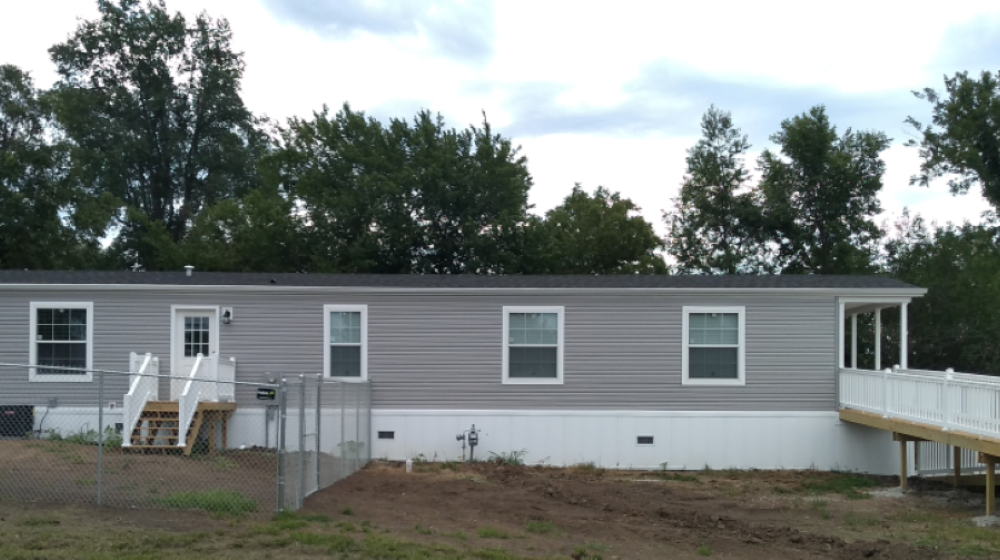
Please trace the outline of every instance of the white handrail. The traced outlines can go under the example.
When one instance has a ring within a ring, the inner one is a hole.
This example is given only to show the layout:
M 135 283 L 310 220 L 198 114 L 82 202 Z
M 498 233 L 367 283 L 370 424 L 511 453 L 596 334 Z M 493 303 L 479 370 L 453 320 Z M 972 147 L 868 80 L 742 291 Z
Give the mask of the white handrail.
M 187 433 L 198 407 L 198 403 L 204 400 L 216 400 L 213 393 L 217 393 L 217 360 L 210 357 L 205 357 L 199 353 L 184 386 L 183 390 L 178 399 L 178 432 L 177 447 L 185 447 Z
M 157 400 L 159 387 L 158 368 L 159 363 L 158 358 L 149 353 L 142 357 L 133 352 L 130 356 L 130 369 L 131 375 L 129 392 L 123 397 L 123 422 L 122 447 L 128 447 L 132 445 L 131 436 L 137 425 L 147 403 L 151 400 Z
M 875 413 L 888 417 L 904 419 L 940 427 L 945 430 L 954 430 L 991 437 L 1000 438 L 1000 379 L 991 376 L 922 370 L 897 369 L 880 371 L 840 368 L 840 407 Z

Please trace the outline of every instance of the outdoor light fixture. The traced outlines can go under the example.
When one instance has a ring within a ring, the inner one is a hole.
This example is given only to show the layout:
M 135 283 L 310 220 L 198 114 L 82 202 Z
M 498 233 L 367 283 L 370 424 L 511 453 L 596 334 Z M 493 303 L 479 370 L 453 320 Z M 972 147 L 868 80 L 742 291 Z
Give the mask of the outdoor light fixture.
M 225 326 L 231 324 L 232 320 L 233 313 L 232 312 L 232 308 L 223 308 L 222 318 L 222 322 Z

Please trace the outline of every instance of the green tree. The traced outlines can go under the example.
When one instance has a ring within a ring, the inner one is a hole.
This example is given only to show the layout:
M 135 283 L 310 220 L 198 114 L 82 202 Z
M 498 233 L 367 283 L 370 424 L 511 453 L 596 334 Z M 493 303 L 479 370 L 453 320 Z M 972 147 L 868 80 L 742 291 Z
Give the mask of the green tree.
M 415 193 L 411 186 L 408 152 L 410 130 L 405 121 L 393 121 L 388 128 L 346 105 L 332 117 L 325 107 L 309 120 L 293 118 L 281 132 L 281 147 L 267 163 L 276 170 L 283 187 L 299 206 L 304 218 L 304 238 L 303 257 L 308 270 L 318 272 L 383 273 L 409 273 L 413 270 L 419 236 L 416 216 L 413 210 Z
M 75 268 L 93 266 L 97 253 L 96 240 L 86 235 L 86 226 L 78 230 L 71 225 L 75 195 L 66 179 L 65 151 L 58 141 L 52 142 L 49 115 L 29 75 L 13 65 L 0 65 L 0 268 Z
M 663 245 L 650 224 L 638 214 L 639 209 L 632 201 L 599 186 L 591 197 L 577 183 L 561 205 L 547 212 L 544 220 L 539 220 L 532 228 L 531 241 L 533 245 L 529 271 L 533 273 L 565 274 L 666 274 L 667 268 L 664 259 L 655 251 Z
M 808 112 L 782 122 L 780 131 L 770 138 L 780 147 L 780 155 L 765 149 L 758 161 L 762 174 L 760 186 L 764 201 L 764 219 L 777 251 L 777 263 L 784 273 L 847 274 L 871 271 L 881 233 L 873 219 L 881 210 L 878 198 L 885 166 L 879 155 L 888 147 L 889 139 L 881 132 L 854 132 L 849 129 L 841 136 L 831 124 L 823 107 L 818 105 Z
M 154 252 L 166 239 L 175 244 L 184 239 L 192 222 L 205 207 L 244 194 L 257 185 L 256 162 L 266 148 L 266 137 L 258 130 L 258 122 L 245 107 L 239 93 L 244 68 L 242 56 L 231 49 L 231 31 L 226 20 L 213 20 L 203 13 L 190 22 L 178 13 L 171 15 L 162 1 L 143 3 L 138 0 L 98 0 L 99 18 L 82 22 L 67 41 L 49 49 L 60 78 L 52 93 L 57 118 L 72 146 L 72 175 L 94 200 L 109 195 L 116 200 L 113 226 L 118 232 L 111 249 L 128 261 L 155 268 L 161 260 Z M 144 239 L 148 234 L 156 238 L 153 243 Z
M 531 184 L 525 160 L 506 138 L 492 133 L 489 123 L 459 131 L 445 128 L 442 118 L 422 110 L 411 123 L 395 118 L 385 125 L 345 106 L 332 118 L 326 108 L 310 120 L 292 119 L 282 133 L 282 145 L 273 158 L 283 185 L 304 213 L 306 243 L 305 256 L 309 270 L 338 272 L 421 273 L 438 274 L 515 272 L 520 270 L 524 225 L 527 219 L 527 194 Z
M 442 118 L 422 110 L 414 120 L 409 145 L 411 170 L 409 188 L 414 194 L 414 214 L 419 222 L 421 234 L 414 271 L 420 273 L 454 274 L 459 273 L 492 274 L 515 272 L 522 267 L 523 229 L 528 217 L 528 195 L 532 182 L 526 159 L 509 139 L 493 133 L 484 115 L 482 128 L 471 126 L 463 130 L 446 129 Z
M 663 215 L 668 227 L 667 250 L 676 260 L 678 271 L 684 273 L 737 274 L 768 272 L 768 247 L 759 194 L 749 182 L 750 176 L 743 159 L 750 146 L 746 136 L 733 124 L 731 114 L 711 106 L 702 119 L 702 138 L 687 152 L 687 172 L 678 197 L 674 201 L 674 212 Z
M 920 147 L 921 173 L 911 178 L 911 183 L 926 186 L 934 179 L 946 176 L 952 194 L 964 194 L 977 182 L 981 187 L 983 196 L 996 209 L 1000 209 L 1000 86 L 997 77 L 985 70 L 978 79 L 968 77 L 968 72 L 958 72 L 952 78 L 945 77 L 945 95 L 929 88 L 913 93 L 932 104 L 932 123 L 926 126 L 911 116 L 906 121 L 920 133 L 920 140 L 911 139 L 907 145 Z
M 206 209 L 196 218 L 189 234 L 181 246 L 184 262 L 205 270 L 247 272 L 298 272 L 305 268 L 302 256 L 303 247 L 301 234 L 302 222 L 294 212 L 293 204 L 276 189 L 263 187 L 253 190 L 241 199 L 228 199 Z
M 1000 306 L 1000 227 L 995 223 L 939 227 L 930 232 L 918 216 L 913 220 L 904 219 L 894 239 L 887 246 L 887 269 L 895 278 L 926 288 L 928 294 L 914 300 L 909 306 L 910 362 L 914 367 L 941 370 L 949 367 L 962 372 L 1000 375 L 1000 315 L 996 311 Z

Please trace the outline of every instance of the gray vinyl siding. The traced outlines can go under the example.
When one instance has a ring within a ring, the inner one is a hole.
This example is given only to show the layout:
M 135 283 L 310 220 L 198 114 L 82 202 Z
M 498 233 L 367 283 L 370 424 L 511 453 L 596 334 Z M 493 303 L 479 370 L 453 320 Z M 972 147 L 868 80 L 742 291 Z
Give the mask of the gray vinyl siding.
M 237 380 L 263 382 L 266 372 L 315 374 L 323 370 L 323 304 L 366 304 L 368 308 L 368 370 L 372 383 L 373 406 L 385 409 L 430 409 L 717 410 L 804 411 L 835 410 L 836 323 L 834 297 L 785 291 L 694 295 L 606 290 L 606 294 L 574 294 L 572 290 L 531 291 L 518 295 L 459 290 L 394 293 L 387 291 L 342 291 L 335 288 L 296 291 L 264 287 L 259 291 L 206 287 L 197 291 L 162 289 L 122 290 L 4 290 L 0 285 L 0 362 L 27 363 L 29 348 L 29 301 L 94 302 L 94 368 L 126 370 L 129 352 L 152 352 L 161 358 L 161 372 L 170 372 L 171 305 L 233 306 L 234 323 L 220 328 L 220 356 L 237 358 Z M 682 386 L 681 382 L 681 338 L 682 306 L 746 306 L 746 386 Z M 502 306 L 565 306 L 564 385 L 502 385 Z M 0 367 L 0 399 L 5 403 L 43 404 L 49 395 L 59 396 L 61 406 L 91 405 L 97 401 L 97 383 L 29 383 L 27 370 Z M 104 401 L 120 402 L 128 383 L 123 377 L 107 376 Z M 253 387 L 237 387 L 237 402 L 242 406 L 257 406 Z M 164 383 L 160 396 L 170 395 Z

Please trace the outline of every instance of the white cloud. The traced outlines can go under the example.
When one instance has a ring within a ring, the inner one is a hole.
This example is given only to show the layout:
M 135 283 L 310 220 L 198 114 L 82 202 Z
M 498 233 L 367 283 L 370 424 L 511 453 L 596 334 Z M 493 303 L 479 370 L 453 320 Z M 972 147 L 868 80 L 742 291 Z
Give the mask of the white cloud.
M 633 199 L 661 232 L 660 210 L 668 207 L 683 177 L 685 150 L 694 143 L 700 114 L 713 102 L 731 111 L 759 150 L 780 121 L 824 102 L 837 128 L 880 128 L 899 140 L 905 139 L 904 117 L 926 108 L 913 101 L 908 90 L 929 86 L 940 87 L 940 74 L 970 67 L 1000 69 L 1000 51 L 976 46 L 994 44 L 1000 24 L 1000 7 L 994 2 L 950 2 L 947 10 L 917 9 L 912 3 L 852 1 L 821 5 L 792 1 L 652 3 L 638 0 L 565 3 L 505 0 L 484 13 L 493 20 L 473 22 L 483 34 L 462 37 L 480 53 L 470 57 L 444 48 L 457 15 L 477 8 L 471 0 L 443 0 L 419 15 L 415 34 L 399 21 L 389 28 L 355 18 L 349 27 L 308 25 L 268 9 L 262 0 L 168 0 L 168 8 L 192 15 L 206 8 L 213 17 L 227 17 L 233 27 L 235 47 L 245 53 L 244 99 L 253 110 L 280 120 L 349 101 L 354 108 L 408 119 L 420 107 L 442 112 L 451 127 L 479 124 L 484 109 L 495 129 L 522 145 L 536 183 L 531 199 L 539 213 L 559 203 L 577 181 L 590 191 L 600 184 Z M 10 4 L 0 20 L 0 50 L 8 61 L 31 71 L 40 86 L 47 86 L 56 78 L 46 50 L 74 30 L 77 16 L 91 19 L 97 12 L 92 0 L 50 0 Z M 889 169 L 882 198 L 888 217 L 907 207 L 939 222 L 976 218 L 987 206 L 978 193 L 953 198 L 942 184 L 926 190 L 907 185 L 919 162 L 915 150 L 895 146 L 885 154 Z M 317 1 L 322 14 L 336 4 Z M 354 8 L 382 3 L 353 2 Z

